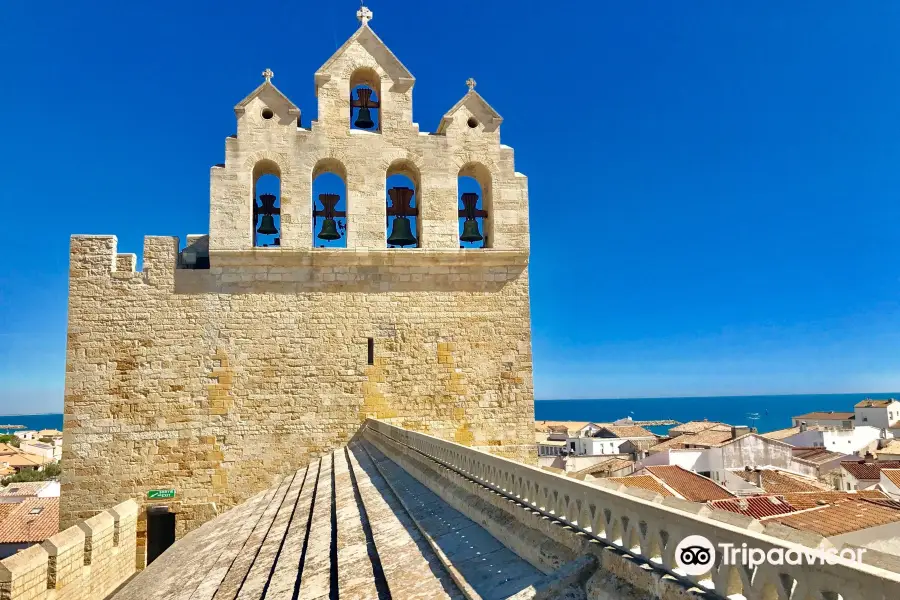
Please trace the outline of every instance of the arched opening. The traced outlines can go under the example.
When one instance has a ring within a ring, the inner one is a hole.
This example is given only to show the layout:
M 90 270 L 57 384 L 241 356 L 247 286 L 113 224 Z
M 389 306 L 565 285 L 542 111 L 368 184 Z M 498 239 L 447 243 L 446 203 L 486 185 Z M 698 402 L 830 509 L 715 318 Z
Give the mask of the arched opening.
M 347 197 L 346 170 L 339 161 L 332 159 L 324 159 L 319 161 L 313 169 L 312 180 L 312 246 L 322 248 L 347 248 Z
M 350 128 L 376 132 L 381 132 L 381 83 L 379 75 L 372 68 L 359 68 L 350 77 Z
M 408 161 L 400 160 L 391 164 L 386 173 L 386 212 L 387 244 L 388 248 L 412 248 L 421 247 L 421 222 L 419 217 L 420 195 L 420 175 L 418 169 Z
M 253 212 L 251 233 L 254 247 L 271 247 L 280 246 L 281 236 L 281 221 L 280 217 L 281 197 L 281 171 L 277 164 L 270 160 L 262 160 L 255 165 L 253 171 Z
M 487 168 L 479 163 L 468 163 L 461 168 L 458 175 L 458 204 L 460 248 L 490 248 L 493 235 L 493 226 L 491 218 L 492 207 L 491 182 L 491 175 Z

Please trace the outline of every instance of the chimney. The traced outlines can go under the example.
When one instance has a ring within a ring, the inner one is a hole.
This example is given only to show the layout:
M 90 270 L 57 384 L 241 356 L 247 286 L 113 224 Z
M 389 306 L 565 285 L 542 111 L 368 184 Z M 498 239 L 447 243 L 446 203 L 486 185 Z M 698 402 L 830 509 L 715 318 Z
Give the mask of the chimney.
M 807 423 L 804 421 L 802 421 L 799 426 L 800 428 L 800 432 L 806 432 L 808 428 Z
M 733 440 L 737 438 L 750 432 L 750 428 L 746 426 L 731 426 L 731 439 Z
M 865 455 L 865 460 L 874 460 L 875 458 L 875 456 L 869 451 L 867 451 Z
M 758 468 L 754 470 L 754 475 L 755 485 L 761 489 L 763 489 L 762 480 L 762 470 Z

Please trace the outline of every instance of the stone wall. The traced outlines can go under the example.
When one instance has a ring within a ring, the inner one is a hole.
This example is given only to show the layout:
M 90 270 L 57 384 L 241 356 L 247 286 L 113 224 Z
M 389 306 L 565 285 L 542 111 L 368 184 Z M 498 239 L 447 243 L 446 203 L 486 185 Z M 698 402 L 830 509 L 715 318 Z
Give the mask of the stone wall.
M 134 501 L 129 500 L 52 536 L 41 544 L 32 546 L 0 562 L 0 597 L 4 600 L 92 600 L 104 598 L 136 572 L 136 529 L 138 506 Z
M 190 241 L 208 248 L 211 269 L 183 269 L 177 237 L 146 237 L 141 272 L 133 254 L 119 254 L 115 236 L 73 236 L 71 252 L 61 519 L 65 525 L 128 497 L 145 499 L 152 488 L 175 488 L 176 497 L 166 504 L 176 513 L 179 536 L 221 511 L 270 486 L 274 479 L 347 442 L 367 416 L 390 419 L 402 426 L 534 462 L 533 404 L 528 277 L 527 179 L 514 170 L 512 149 L 499 143 L 499 116 L 472 90 L 443 117 L 438 135 L 422 134 L 411 120 L 413 78 L 365 25 L 316 74 L 320 119 L 307 128 L 297 127 L 298 109 L 267 80 L 236 107 L 238 134 L 225 141 L 225 162 L 211 171 L 210 236 Z M 313 248 L 311 189 L 314 177 L 329 170 L 346 182 L 348 220 L 346 249 Z M 414 183 L 419 211 L 419 249 L 386 248 L 386 176 L 406 173 Z M 457 177 L 470 174 L 481 183 L 490 242 L 487 249 L 459 248 Z M 253 248 L 252 213 L 257 179 L 266 173 L 280 177 L 281 247 Z M 349 94 L 361 72 L 383 97 L 380 132 L 349 130 Z M 145 546 L 144 516 L 138 523 L 139 563 Z M 367 365 L 368 339 L 374 340 L 374 363 Z

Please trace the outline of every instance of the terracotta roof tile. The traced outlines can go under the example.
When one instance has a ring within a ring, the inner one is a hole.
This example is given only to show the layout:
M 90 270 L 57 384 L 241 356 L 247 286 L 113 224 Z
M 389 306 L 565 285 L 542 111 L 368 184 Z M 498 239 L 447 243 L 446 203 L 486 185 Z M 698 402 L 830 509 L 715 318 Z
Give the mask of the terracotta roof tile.
M 874 461 L 862 459 L 858 461 L 845 461 L 841 462 L 841 467 L 849 473 L 859 480 L 876 480 L 880 479 L 880 471 L 885 468 L 892 469 L 900 468 L 900 461 Z
M 818 411 L 792 417 L 794 419 L 805 419 L 836 420 L 850 420 L 855 418 L 855 412 Z
M 12 510 L 18 506 L 18 503 L 2 503 L 0 506 L 0 527 L 2 527 L 2 523 Z
M 880 473 L 895 485 L 900 486 L 900 469 L 882 469 Z
M 618 438 L 655 437 L 653 433 L 642 427 L 634 425 L 618 426 L 609 425 L 601 427 L 601 431 L 608 431 Z
M 821 464 L 847 455 L 842 453 L 830 451 L 821 447 L 795 447 L 792 452 L 795 458 L 812 462 L 817 464 Z
M 34 543 L 41 542 L 59 531 L 59 498 L 29 498 L 20 503 L 14 505 L 15 507 L 0 524 L 0 544 L 17 543 Z
M 684 498 L 691 501 L 700 502 L 726 498 L 734 498 L 733 494 L 710 479 L 685 469 L 679 466 L 673 465 L 669 466 L 655 466 L 645 467 L 646 471 L 654 475 Z
M 43 488 L 47 487 L 50 483 L 49 481 L 41 481 L 37 482 L 33 482 L 11 483 L 5 487 L 0 488 L 0 497 L 15 497 L 36 496 Z
M 731 426 L 720 422 L 702 421 L 692 421 L 670 428 L 668 432 L 683 433 L 698 433 L 713 428 L 725 428 L 730 432 Z
M 891 440 L 882 448 L 876 451 L 875 451 L 878 455 L 885 454 L 900 454 L 900 440 Z
M 856 404 L 854 408 L 884 408 L 889 406 L 892 402 L 896 402 L 896 400 L 892 398 L 890 399 L 879 400 L 867 399 L 862 401 Z
M 810 531 L 826 537 L 830 537 L 877 526 L 900 521 L 900 509 L 880 503 L 884 501 L 873 501 L 862 499 L 840 501 L 831 505 L 790 514 L 769 519 L 799 530 Z
M 675 497 L 675 495 L 663 485 L 656 478 L 649 475 L 633 475 L 625 477 L 616 477 L 604 479 L 604 481 L 610 481 L 634 488 L 639 488 L 655 492 L 664 497 Z
M 603 476 L 598 474 L 621 470 L 634 465 L 634 461 L 616 457 L 612 457 L 585 468 L 573 472 L 573 475 L 592 475 Z
M 711 508 L 733 512 L 746 515 L 756 519 L 794 512 L 795 508 L 785 500 L 784 496 L 754 496 L 711 501 L 708 503 Z
M 819 491 L 826 489 L 824 485 L 812 479 L 775 469 L 760 469 L 758 472 L 761 478 L 761 487 L 768 494 L 782 494 L 794 492 Z M 757 471 L 735 470 L 731 473 L 753 484 L 757 484 Z
M 797 510 L 803 510 L 835 503 L 843 500 L 854 499 L 866 499 L 873 500 L 886 499 L 889 497 L 882 492 L 877 490 L 862 490 L 854 492 L 850 491 L 830 491 L 820 490 L 818 491 L 788 493 L 782 494 L 786 501 Z

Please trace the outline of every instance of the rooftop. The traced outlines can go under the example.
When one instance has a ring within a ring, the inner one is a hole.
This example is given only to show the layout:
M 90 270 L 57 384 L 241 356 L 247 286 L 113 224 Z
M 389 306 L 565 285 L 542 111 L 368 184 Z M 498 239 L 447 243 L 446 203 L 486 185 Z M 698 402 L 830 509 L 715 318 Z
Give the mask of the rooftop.
M 52 484 L 50 481 L 40 481 L 38 482 L 30 482 L 12 483 L 4 487 L 0 488 L 0 497 L 21 497 L 36 496 L 45 488 Z
M 696 433 L 713 428 L 718 428 L 722 430 L 726 429 L 730 432 L 732 426 L 722 423 L 703 420 L 705 421 L 692 421 L 673 427 L 669 429 L 670 435 L 672 432 L 679 433 Z
M 891 440 L 882 448 L 875 451 L 878 454 L 900 454 L 900 440 Z
M 41 542 L 59 531 L 59 497 L 51 498 L 29 498 L 17 504 L 11 504 L 14 508 L 8 511 L 5 517 L 0 523 L 0 544 L 19 543 L 36 543 Z
M 881 469 L 881 475 L 886 478 L 892 483 L 900 488 L 900 469 L 886 469 Z
M 900 521 L 900 509 L 891 506 L 887 506 L 877 501 L 862 499 L 849 499 L 826 506 L 819 507 L 782 516 L 775 517 L 771 519 L 795 529 L 817 533 L 825 537 L 829 537 L 866 529 L 877 526 Z
M 666 486 L 657 478 L 651 475 L 632 475 L 624 477 L 618 477 L 606 478 L 605 480 L 623 485 L 632 488 L 637 488 L 655 492 L 664 497 L 678 497 L 675 493 Z
M 837 452 L 829 451 L 822 447 L 795 447 L 792 451 L 794 458 L 808 461 L 817 464 L 822 464 L 848 455 Z
M 640 438 L 644 437 L 655 438 L 656 436 L 651 432 L 641 426 L 631 425 L 604 425 L 600 427 L 601 432 L 606 431 L 610 432 L 614 437 L 621 438 Z
M 772 496 L 753 496 L 738 498 L 715 500 L 708 503 L 711 508 L 742 514 L 757 519 L 793 512 L 797 510 L 780 495 Z
M 855 418 L 855 412 L 822 411 L 816 411 L 792 417 L 794 419 L 812 419 L 831 420 L 850 420 Z
M 761 477 L 760 486 L 766 493 L 775 494 L 783 494 L 793 492 L 803 492 L 820 491 L 827 488 L 821 483 L 816 480 L 782 470 L 765 468 L 752 470 L 745 469 L 730 471 L 735 475 L 757 486 L 757 475 Z
M 535 421 L 535 430 L 539 432 L 548 432 L 553 431 L 574 433 L 590 424 L 590 422 L 578 421 Z
M 845 461 L 841 462 L 841 467 L 858 480 L 876 480 L 880 479 L 880 471 L 883 469 L 893 469 L 900 468 L 900 461 L 876 461 L 864 459 L 856 461 Z
M 880 399 L 882 400 L 867 399 L 860 402 L 855 405 L 855 408 L 886 408 L 892 403 L 898 400 L 891 398 L 889 399 Z
M 842 500 L 849 499 L 864 499 L 877 500 L 888 499 L 888 496 L 882 492 L 877 490 L 862 490 L 856 491 L 816 490 L 818 491 L 799 492 L 782 494 L 786 501 L 797 510 L 803 510 L 835 503 Z
M 673 465 L 669 466 L 649 466 L 644 469 L 667 485 L 683 498 L 691 501 L 700 502 L 725 498 L 733 498 L 733 494 L 712 480 L 678 466 Z
M 634 465 L 634 461 L 627 459 L 616 457 L 610 457 L 609 459 L 603 460 L 590 466 L 573 472 L 572 475 L 594 475 L 600 477 L 602 473 L 609 473 L 630 467 Z

